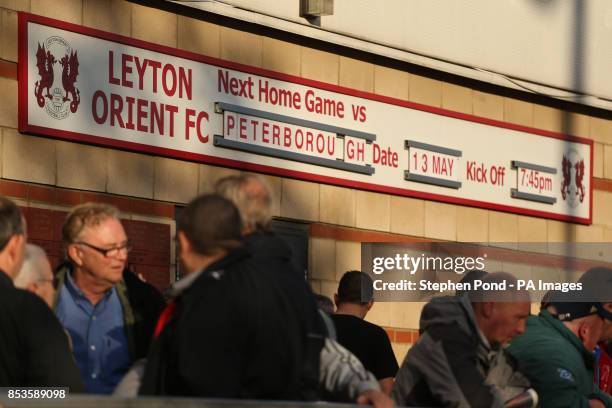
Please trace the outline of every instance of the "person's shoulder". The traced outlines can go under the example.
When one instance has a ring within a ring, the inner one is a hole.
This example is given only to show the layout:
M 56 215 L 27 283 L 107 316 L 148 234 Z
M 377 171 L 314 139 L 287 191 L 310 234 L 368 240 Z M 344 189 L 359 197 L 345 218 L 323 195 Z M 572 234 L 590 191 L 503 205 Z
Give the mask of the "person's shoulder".
M 12 302 L 12 308 L 17 315 L 20 323 L 24 327 L 30 327 L 38 331 L 44 330 L 50 324 L 55 323 L 56 319 L 55 315 L 46 303 L 38 296 L 24 289 L 15 288 L 12 294 L 11 300 Z
M 40 297 L 26 290 L 18 288 L 14 288 L 11 292 L 11 296 L 18 312 L 22 312 L 33 309 L 37 311 L 41 309 L 45 309 L 49 310 L 49 308 Z M 16 307 L 19 306 L 19 309 Z
M 387 332 L 380 326 L 374 323 L 370 322 L 366 320 L 362 320 L 364 324 L 364 327 L 367 327 L 367 331 L 368 330 L 374 335 L 381 336 L 385 336 L 383 337 L 388 338 Z
M 130 304 L 145 304 L 158 309 L 163 308 L 165 301 L 160 291 L 152 285 L 143 281 L 131 271 L 125 269 L 123 276 L 123 280 L 125 284 L 125 287 Z
M 519 361 L 528 361 L 532 363 L 539 364 L 553 363 L 558 364 L 582 365 L 582 358 L 578 350 L 573 347 L 563 335 L 555 330 L 543 324 L 539 317 L 532 317 L 529 325 L 524 333 L 514 338 L 507 349 L 507 352 Z
M 157 296 L 161 297 L 161 293 L 152 285 L 146 282 L 141 279 L 134 273 L 126 269 L 123 274 L 123 279 L 129 294 L 130 291 L 135 291 L 143 294 L 147 294 L 153 296 Z
M 335 313 L 331 315 L 330 315 L 332 319 L 336 324 L 351 325 L 361 325 L 361 319 L 358 318 L 354 316 L 342 314 Z
M 252 256 L 257 259 L 262 258 L 270 259 L 279 258 L 289 258 L 291 255 L 291 249 L 284 239 L 283 239 L 277 234 L 271 231 L 259 231 L 254 233 L 246 235 L 243 239 L 245 245 L 251 253 Z
M 335 323 L 342 326 L 347 327 L 351 327 L 366 335 L 375 336 L 383 335 L 386 336 L 385 330 L 381 327 L 375 324 L 355 316 L 350 315 L 338 314 L 333 314 L 331 316 Z
M 563 347 L 567 342 L 567 341 L 561 333 L 545 321 L 544 317 L 537 315 L 539 316 L 532 316 L 527 319 L 525 332 L 512 340 L 509 350 L 515 350 L 524 348 L 529 350 L 530 349 L 538 348 L 538 346 L 544 346 L 548 348 L 552 345 Z

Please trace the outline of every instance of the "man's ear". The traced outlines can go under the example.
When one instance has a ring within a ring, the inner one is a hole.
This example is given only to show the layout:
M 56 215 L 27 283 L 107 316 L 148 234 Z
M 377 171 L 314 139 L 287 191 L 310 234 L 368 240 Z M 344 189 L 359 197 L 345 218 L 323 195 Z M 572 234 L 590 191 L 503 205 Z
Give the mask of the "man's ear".
M 67 252 L 68 258 L 72 260 L 76 265 L 81 266 L 83 265 L 82 252 L 78 247 L 77 245 L 73 244 L 69 244 L 67 250 Z
M 372 300 L 367 303 L 367 309 L 365 310 L 370 311 L 374 304 L 375 303 L 374 300 Z
M 5 253 L 7 254 L 11 264 L 12 271 L 8 272 L 15 278 L 20 271 L 25 253 L 25 243 L 26 237 L 22 234 L 17 234 L 12 236 L 11 237 L 5 247 Z
M 581 322 L 579 327 L 578 330 L 578 335 L 581 340 L 582 341 L 583 341 L 588 338 L 588 337 L 590 333 L 590 329 L 591 329 L 588 324 L 585 323 L 587 322 Z
M 186 236 L 181 230 L 177 234 L 179 245 L 179 246 L 181 253 L 188 253 L 192 252 L 192 246 L 190 242 Z
M 191 255 L 193 251 L 193 247 L 186 235 L 180 230 L 177 234 L 177 240 L 179 244 L 179 251 L 178 258 L 181 263 L 181 266 L 185 268 L 187 271 L 191 271 Z
M 489 318 L 492 316 L 494 310 L 495 304 L 494 302 L 482 302 L 481 305 L 482 313 L 484 317 Z
M 338 295 L 336 294 L 334 294 L 334 303 L 336 307 L 336 309 L 337 309 L 339 305 L 338 300 Z

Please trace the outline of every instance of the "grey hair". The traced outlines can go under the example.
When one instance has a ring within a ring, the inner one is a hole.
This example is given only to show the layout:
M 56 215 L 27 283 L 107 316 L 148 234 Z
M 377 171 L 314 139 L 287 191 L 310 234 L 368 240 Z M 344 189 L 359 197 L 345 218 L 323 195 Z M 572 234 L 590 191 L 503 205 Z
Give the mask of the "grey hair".
M 25 250 L 24 262 L 18 274 L 14 280 L 14 285 L 19 288 L 25 289 L 30 284 L 41 279 L 45 278 L 42 273 L 43 268 L 42 263 L 46 260 L 48 260 L 46 253 L 41 247 L 33 244 L 27 244 Z
M 267 228 L 272 218 L 271 210 L 272 204 L 272 196 L 270 188 L 267 182 L 259 176 L 247 174 L 243 174 L 235 176 L 230 176 L 220 179 L 216 184 L 215 189 L 216 193 L 233 202 L 239 211 L 243 230 L 253 231 L 262 230 Z

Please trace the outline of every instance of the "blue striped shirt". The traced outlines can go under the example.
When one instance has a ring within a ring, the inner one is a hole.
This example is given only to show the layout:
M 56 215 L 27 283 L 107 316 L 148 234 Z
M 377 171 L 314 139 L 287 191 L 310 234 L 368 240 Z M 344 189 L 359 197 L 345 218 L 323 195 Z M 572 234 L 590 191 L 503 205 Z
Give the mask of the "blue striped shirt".
M 115 287 L 108 291 L 100 301 L 94 306 L 84 295 L 68 273 L 64 284 L 61 288 L 56 313 L 58 318 L 70 335 L 73 345 L 73 353 L 84 382 L 87 393 L 100 394 L 111 394 L 129 368 L 131 363 L 126 332 L 124 325 L 123 309 Z

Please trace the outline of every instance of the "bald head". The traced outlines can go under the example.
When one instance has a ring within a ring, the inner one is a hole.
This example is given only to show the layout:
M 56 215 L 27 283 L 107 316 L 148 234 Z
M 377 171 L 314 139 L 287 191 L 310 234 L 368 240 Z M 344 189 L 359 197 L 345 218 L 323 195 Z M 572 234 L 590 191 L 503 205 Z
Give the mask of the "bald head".
M 50 263 L 44 250 L 39 246 L 31 244 L 26 244 L 25 255 L 23 264 L 18 274 L 14 280 L 15 286 L 29 291 L 37 295 L 47 303 L 51 308 L 56 290 L 53 285 L 53 275 Z
M 526 320 L 530 314 L 531 306 L 530 297 L 527 291 L 517 289 L 517 279 L 509 273 L 497 272 L 488 275 L 482 279 L 482 286 L 474 292 L 470 293 L 469 297 L 472 304 L 477 323 L 481 331 L 493 347 L 499 347 L 511 341 L 514 336 L 524 333 Z

